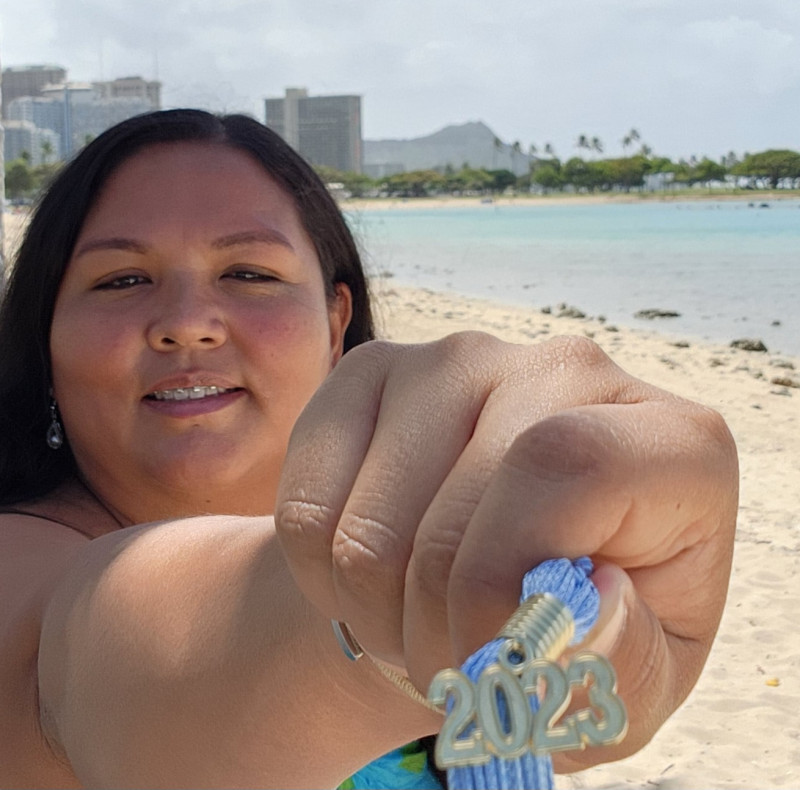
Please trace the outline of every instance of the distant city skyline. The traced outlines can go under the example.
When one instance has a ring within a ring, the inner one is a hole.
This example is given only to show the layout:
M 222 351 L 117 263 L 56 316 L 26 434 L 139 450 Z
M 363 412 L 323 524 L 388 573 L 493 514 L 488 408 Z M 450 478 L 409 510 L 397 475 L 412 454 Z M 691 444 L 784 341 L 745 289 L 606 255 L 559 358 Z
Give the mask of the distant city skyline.
M 67 158 L 89 140 L 119 122 L 138 114 L 160 108 L 160 83 L 135 77 L 120 78 L 108 81 L 77 82 L 71 79 L 66 68 L 52 64 L 30 64 L 23 66 L 7 66 L 2 69 L 2 120 L 4 129 L 3 154 L 7 162 L 27 153 L 33 165 Z
M 800 146 L 800 4 L 776 0 L 636 0 L 495 0 L 490 9 L 475 0 L 433 0 L 378 4 L 363 0 L 276 2 L 189 0 L 172 4 L 147 0 L 0 0 L 0 60 L 3 66 L 58 62 L 77 80 L 109 79 L 136 74 L 163 82 L 162 106 L 199 106 L 218 111 L 244 111 L 264 120 L 263 100 L 282 94 L 286 86 L 305 86 L 312 95 L 351 94 L 363 96 L 363 138 L 370 140 L 415 138 L 450 125 L 482 120 L 505 142 L 542 148 L 549 142 L 562 159 L 582 152 L 575 146 L 580 134 L 601 139 L 606 157 L 622 154 L 622 138 L 634 127 L 655 154 L 687 158 Z

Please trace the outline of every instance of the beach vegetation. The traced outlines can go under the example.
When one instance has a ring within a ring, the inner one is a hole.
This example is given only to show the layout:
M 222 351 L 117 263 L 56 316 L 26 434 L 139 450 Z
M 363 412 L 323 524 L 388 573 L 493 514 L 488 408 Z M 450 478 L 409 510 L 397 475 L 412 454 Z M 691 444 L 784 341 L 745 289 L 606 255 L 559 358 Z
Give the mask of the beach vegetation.
M 766 181 L 771 189 L 777 189 L 783 180 L 790 182 L 792 188 L 796 188 L 800 179 L 800 153 L 791 150 L 779 149 L 771 149 L 764 152 L 746 155 L 743 161 L 733 166 L 730 171 L 735 175 L 743 176 L 753 179 L 761 179 Z
M 369 196 L 374 188 L 374 181 L 365 174 L 339 170 L 328 166 L 321 165 L 314 168 L 322 180 L 327 184 L 340 184 L 343 190 L 352 197 L 360 198 Z
M 508 169 L 487 169 L 464 163 L 459 167 L 449 163 L 441 167 L 400 173 L 373 179 L 365 173 L 347 172 L 324 166 L 315 168 L 325 182 L 336 187 L 337 196 L 346 198 L 460 196 L 511 194 L 605 194 L 624 193 L 690 195 L 702 188 L 710 193 L 729 192 L 742 189 L 800 189 L 800 151 L 777 149 L 739 155 L 731 151 L 717 159 L 693 156 L 677 161 L 658 155 L 631 130 L 622 141 L 628 150 L 639 142 L 638 150 L 625 156 L 598 159 L 605 147 L 600 139 L 583 133 L 575 140 L 579 153 L 562 162 L 549 142 L 540 147 L 532 143 L 528 148 L 529 169 L 521 176 Z M 29 151 L 5 163 L 6 195 L 12 201 L 31 201 L 52 178 L 63 163 L 51 161 L 54 153 L 50 146 L 42 146 L 43 164 L 34 165 Z M 522 157 L 522 144 L 515 143 L 512 149 Z
M 412 198 L 444 195 L 455 196 L 478 196 L 500 194 L 626 194 L 635 193 L 645 196 L 649 194 L 696 195 L 701 187 L 710 193 L 731 192 L 742 189 L 800 189 L 800 153 L 788 150 L 772 150 L 754 154 L 744 154 L 741 159 L 732 151 L 716 159 L 694 156 L 676 161 L 654 154 L 646 143 L 631 155 L 599 159 L 594 157 L 604 149 L 600 139 L 581 134 L 575 146 L 589 153 L 588 159 L 578 155 L 562 162 L 548 144 L 540 148 L 531 144 L 529 171 L 519 177 L 507 169 L 488 169 L 474 167 L 465 161 L 459 169 L 451 163 L 439 168 L 398 173 L 374 180 L 363 174 L 343 173 L 327 168 L 317 168 L 326 182 L 344 186 L 345 192 L 354 197 L 393 197 Z M 630 132 L 628 147 L 638 142 Z
M 434 170 L 421 170 L 394 174 L 386 180 L 386 186 L 389 194 L 398 197 L 422 197 L 440 193 L 446 183 L 444 175 Z
M 700 183 L 710 188 L 713 183 L 723 182 L 727 175 L 727 168 L 723 165 L 704 156 L 692 170 L 690 176 L 692 184 Z
M 637 129 L 633 128 L 622 138 L 621 143 L 625 153 L 629 147 L 635 143 L 641 141 L 641 136 Z
M 5 162 L 5 184 L 6 196 L 11 200 L 30 200 L 42 189 L 47 186 L 61 166 L 62 162 L 47 162 L 37 165 L 31 165 L 32 158 L 28 151 L 23 151 L 19 158 Z
M 514 173 L 507 169 L 501 169 L 497 170 L 492 170 L 487 172 L 492 177 L 491 192 L 500 193 L 504 192 L 510 188 L 515 187 L 517 183 L 517 177 Z
M 565 183 L 562 176 L 560 164 L 556 160 L 552 160 L 535 169 L 531 176 L 531 181 L 545 192 L 553 191 L 562 189 Z
M 33 175 L 31 168 L 21 157 L 8 163 L 5 170 L 5 182 L 6 194 L 10 199 L 15 200 L 29 197 L 34 190 L 35 186 Z

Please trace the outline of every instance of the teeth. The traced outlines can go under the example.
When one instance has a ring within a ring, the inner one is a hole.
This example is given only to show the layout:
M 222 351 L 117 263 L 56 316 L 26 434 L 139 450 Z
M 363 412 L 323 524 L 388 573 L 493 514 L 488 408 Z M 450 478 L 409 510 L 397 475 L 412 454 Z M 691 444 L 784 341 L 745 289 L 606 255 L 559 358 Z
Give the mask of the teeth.
M 193 399 L 197 400 L 222 394 L 233 390 L 225 388 L 213 386 L 198 386 L 157 391 L 151 394 L 157 400 L 173 400 L 180 401 L 189 399 Z

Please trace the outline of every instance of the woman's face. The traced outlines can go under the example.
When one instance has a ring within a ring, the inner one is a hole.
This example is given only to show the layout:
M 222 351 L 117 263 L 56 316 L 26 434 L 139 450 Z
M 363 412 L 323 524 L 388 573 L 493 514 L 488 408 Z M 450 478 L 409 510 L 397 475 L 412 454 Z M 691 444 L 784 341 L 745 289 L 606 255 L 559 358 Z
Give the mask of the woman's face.
M 134 521 L 201 512 L 262 513 L 271 510 L 290 431 L 302 408 L 339 358 L 351 308 L 349 290 L 340 285 L 335 299 L 327 299 L 319 262 L 290 197 L 247 154 L 218 144 L 180 143 L 151 146 L 131 158 L 110 178 L 82 228 L 56 301 L 50 340 L 54 391 L 73 452 L 88 483 L 105 501 Z

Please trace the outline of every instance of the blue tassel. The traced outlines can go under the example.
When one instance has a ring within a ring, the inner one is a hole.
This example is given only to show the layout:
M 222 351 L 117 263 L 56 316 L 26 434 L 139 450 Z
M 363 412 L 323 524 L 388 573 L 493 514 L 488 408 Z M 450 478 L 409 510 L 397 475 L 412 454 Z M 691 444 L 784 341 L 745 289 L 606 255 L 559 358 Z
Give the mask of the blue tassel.
M 536 594 L 550 593 L 560 600 L 571 612 L 576 623 L 572 643 L 580 643 L 596 623 L 599 612 L 599 594 L 589 577 L 594 567 L 587 556 L 573 561 L 562 559 L 546 561 L 526 574 L 523 580 L 521 603 Z M 555 786 L 550 755 L 539 756 L 527 752 L 515 759 L 500 759 L 493 756 L 487 764 L 472 766 L 459 766 L 448 770 L 448 785 L 451 790 L 547 790 Z M 485 645 L 468 658 L 461 669 L 475 684 L 485 669 L 497 661 L 499 650 L 506 640 L 497 638 Z M 538 702 L 534 694 L 529 699 L 533 711 L 538 710 Z

